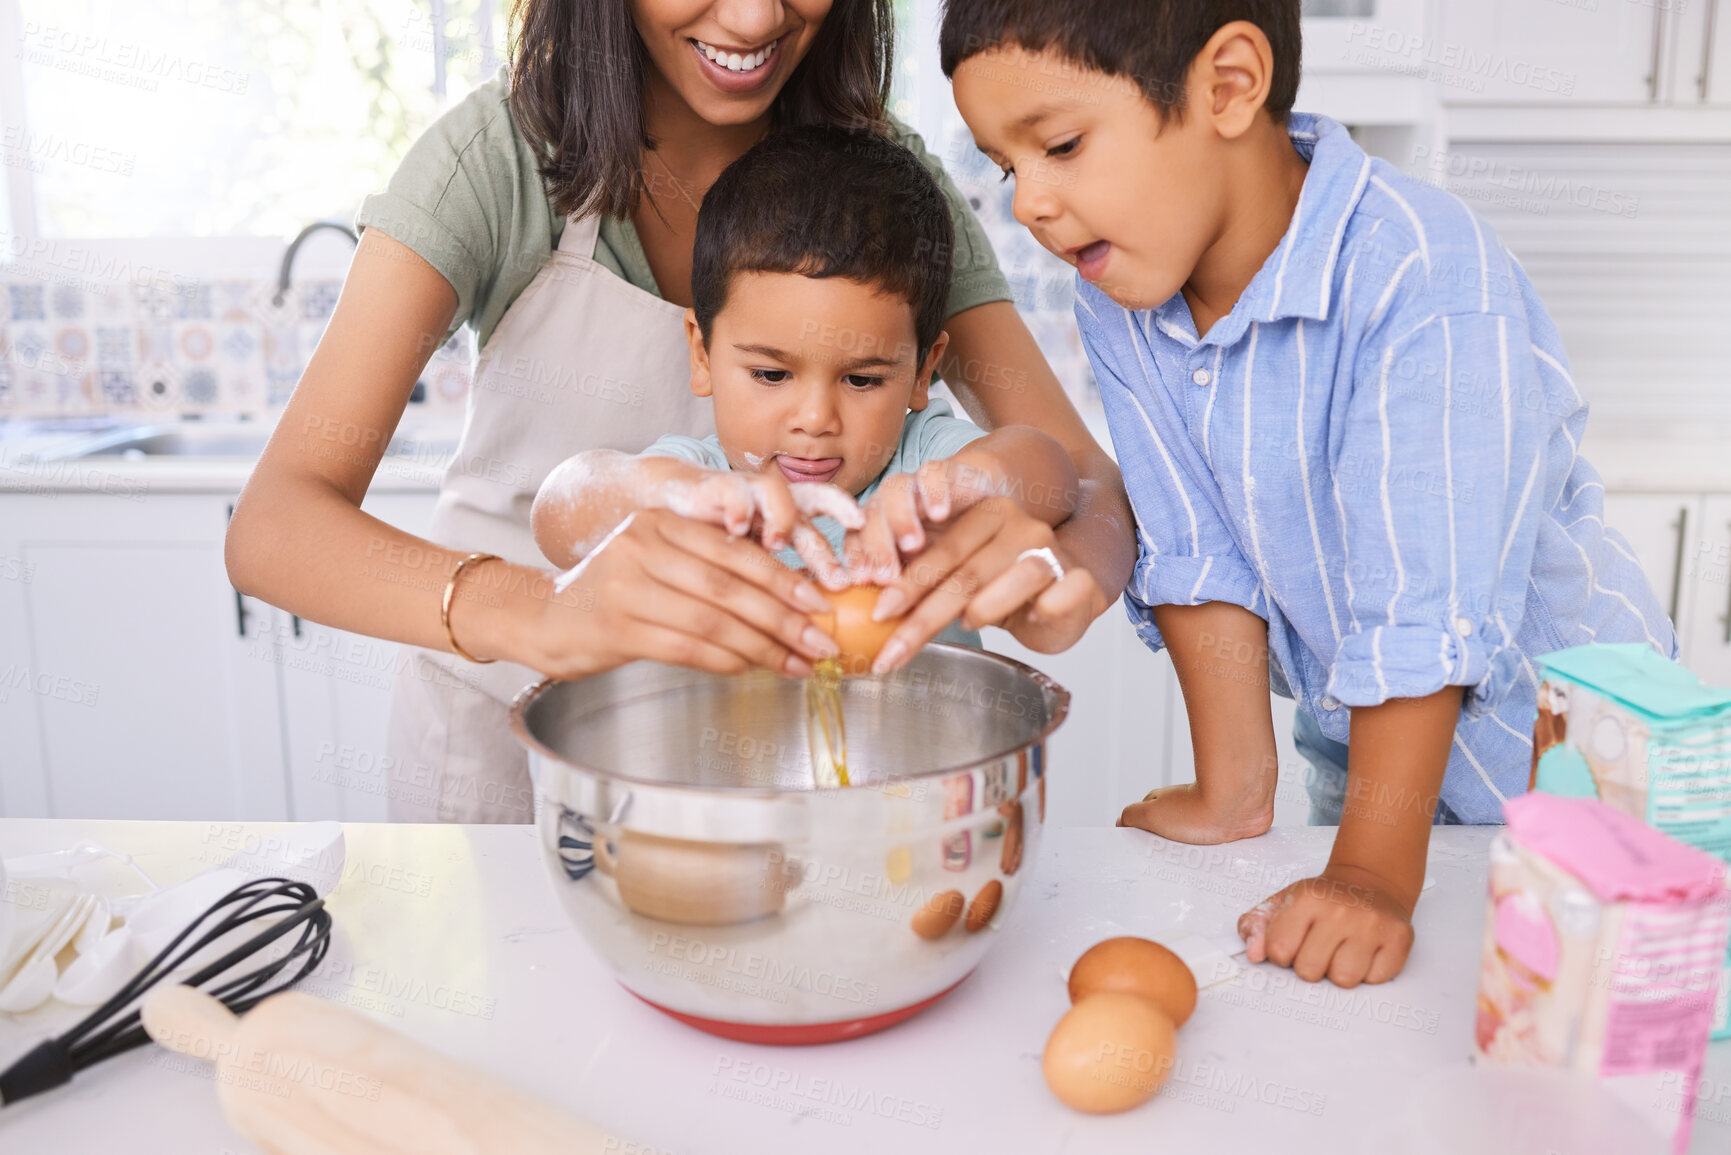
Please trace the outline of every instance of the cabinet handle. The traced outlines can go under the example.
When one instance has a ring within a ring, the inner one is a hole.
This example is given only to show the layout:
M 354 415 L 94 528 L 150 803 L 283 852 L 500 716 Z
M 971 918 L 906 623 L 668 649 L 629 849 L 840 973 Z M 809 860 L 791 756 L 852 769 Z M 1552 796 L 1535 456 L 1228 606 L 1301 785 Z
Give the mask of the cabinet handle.
M 1731 645 L 1731 567 L 1727 567 L 1726 574 L 1728 593 L 1728 599 L 1725 613 L 1720 619 L 1724 626 L 1723 641 L 1725 645 Z M 1726 527 L 1731 531 L 1731 522 Z
M 1660 74 L 1663 55 L 1665 1 L 1658 0 L 1654 4 L 1653 38 L 1650 71 L 1647 81 L 1650 102 L 1658 102 L 1660 93 Z
M 1714 41 L 1716 29 L 1716 14 L 1719 0 L 1707 0 L 1703 47 L 1697 83 L 1700 103 L 1707 101 L 1714 53 Z
M 237 631 L 238 637 L 246 639 L 246 626 L 248 614 L 245 605 L 243 596 L 238 590 L 234 590 Z M 231 521 L 234 508 L 234 504 L 230 502 L 227 506 L 226 520 Z
M 1673 579 L 1669 610 L 1673 624 L 1677 623 L 1680 606 L 1680 597 L 1684 565 L 1688 506 L 1679 507 L 1678 517 L 1672 524 L 1676 531 L 1676 537 Z

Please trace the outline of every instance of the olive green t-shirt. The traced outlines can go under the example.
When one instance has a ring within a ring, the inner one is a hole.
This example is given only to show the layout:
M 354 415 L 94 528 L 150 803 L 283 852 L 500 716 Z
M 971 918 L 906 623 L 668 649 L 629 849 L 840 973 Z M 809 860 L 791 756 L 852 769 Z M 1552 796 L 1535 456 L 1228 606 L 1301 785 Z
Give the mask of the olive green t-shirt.
M 356 217 L 356 229 L 377 228 L 427 260 L 456 289 L 458 304 L 451 331 L 469 321 L 477 332 L 477 347 L 484 346 L 504 312 L 530 282 L 557 245 L 566 221 L 553 208 L 537 170 L 533 150 L 511 119 L 504 70 L 448 110 L 413 143 L 383 192 L 365 198 Z M 984 303 L 1012 298 L 986 235 L 967 202 L 915 132 L 892 117 L 893 136 L 917 155 L 936 179 L 951 208 L 956 248 L 948 316 Z M 599 263 L 638 288 L 660 295 L 632 221 L 607 218 L 601 224 L 595 255 Z

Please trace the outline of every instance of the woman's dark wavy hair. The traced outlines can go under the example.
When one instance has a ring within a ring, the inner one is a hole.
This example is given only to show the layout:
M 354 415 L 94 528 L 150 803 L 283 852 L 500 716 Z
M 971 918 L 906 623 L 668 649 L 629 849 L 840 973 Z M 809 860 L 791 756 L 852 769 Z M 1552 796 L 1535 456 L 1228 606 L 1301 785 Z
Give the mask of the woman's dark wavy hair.
M 510 109 L 515 123 L 540 156 L 539 170 L 556 211 L 563 215 L 596 211 L 621 219 L 634 207 L 641 188 L 640 150 L 653 146 L 645 126 L 644 97 L 648 55 L 634 24 L 630 0 L 514 0 L 512 17 L 517 33 L 511 72 Z M 893 0 L 835 0 L 808 52 L 776 98 L 771 111 L 774 127 L 823 125 L 852 130 L 884 131 L 893 57 Z

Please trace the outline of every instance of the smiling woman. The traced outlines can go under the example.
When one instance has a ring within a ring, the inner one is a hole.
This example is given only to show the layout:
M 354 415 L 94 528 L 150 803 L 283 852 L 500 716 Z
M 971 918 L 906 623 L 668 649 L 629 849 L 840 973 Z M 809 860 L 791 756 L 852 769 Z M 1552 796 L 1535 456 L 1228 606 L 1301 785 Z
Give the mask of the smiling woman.
M 645 657 L 723 673 L 755 668 L 798 674 L 817 656 L 805 627 L 816 589 L 753 541 L 658 510 L 639 515 L 589 555 L 575 585 L 556 595 L 529 525 L 533 497 L 557 462 L 588 449 L 637 452 L 664 434 L 707 435 L 714 427 L 708 400 L 692 395 L 684 327 L 698 204 L 722 170 L 768 133 L 803 124 L 871 130 L 906 147 L 935 176 L 954 227 L 952 288 L 942 310 L 950 340 L 938 371 L 982 425 L 1032 425 L 1052 435 L 1072 458 L 1081 479 L 1080 509 L 1053 539 L 1063 570 L 1016 562 L 1023 546 L 988 502 L 935 527 L 918 567 L 906 567 L 900 584 L 911 607 L 899 634 L 909 654 L 961 614 L 972 627 L 999 621 L 1035 649 L 1068 647 L 1121 589 L 1134 553 L 1118 471 L 1091 438 L 1017 315 L 977 219 L 917 136 L 886 113 L 892 32 L 890 0 L 519 0 L 512 69 L 453 107 L 414 144 L 386 188 L 361 206 L 362 240 L 331 322 L 232 518 L 227 551 L 233 584 L 312 620 L 424 647 L 397 683 L 391 749 L 405 779 L 435 787 L 391 802 L 394 815 L 423 819 L 529 821 L 527 758 L 508 733 L 506 703 L 536 676 L 579 677 Z M 433 547 L 359 513 L 377 456 L 321 457 L 309 432 L 336 423 L 379 432 L 367 445 L 384 445 L 431 350 L 466 323 L 482 346 L 462 442 L 433 515 Z M 981 612 L 971 596 L 1014 570 L 1013 606 Z

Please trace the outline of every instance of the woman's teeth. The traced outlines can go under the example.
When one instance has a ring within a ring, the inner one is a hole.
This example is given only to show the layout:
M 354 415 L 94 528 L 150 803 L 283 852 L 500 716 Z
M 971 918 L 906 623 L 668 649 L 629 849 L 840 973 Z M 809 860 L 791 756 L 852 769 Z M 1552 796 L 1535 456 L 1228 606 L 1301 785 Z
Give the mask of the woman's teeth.
M 773 41 L 758 51 L 744 55 L 722 51 L 694 38 L 693 42 L 704 55 L 713 62 L 732 71 L 741 72 L 755 70 L 768 60 L 775 52 L 778 41 Z

